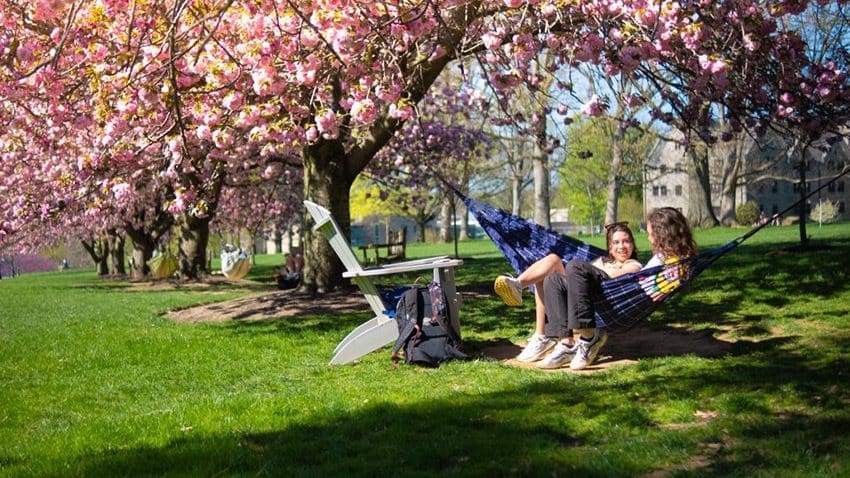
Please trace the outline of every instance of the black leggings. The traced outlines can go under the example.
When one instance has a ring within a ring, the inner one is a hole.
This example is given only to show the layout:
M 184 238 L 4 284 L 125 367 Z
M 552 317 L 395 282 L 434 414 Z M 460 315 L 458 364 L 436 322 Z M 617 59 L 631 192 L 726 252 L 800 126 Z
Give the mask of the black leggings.
M 606 273 L 587 262 L 579 260 L 572 260 L 565 267 L 565 275 L 557 274 L 551 274 L 543 280 L 544 302 L 546 314 L 545 335 L 563 337 L 571 335 L 571 329 L 596 328 L 594 313 L 593 301 L 602 295 L 601 282 L 610 278 Z

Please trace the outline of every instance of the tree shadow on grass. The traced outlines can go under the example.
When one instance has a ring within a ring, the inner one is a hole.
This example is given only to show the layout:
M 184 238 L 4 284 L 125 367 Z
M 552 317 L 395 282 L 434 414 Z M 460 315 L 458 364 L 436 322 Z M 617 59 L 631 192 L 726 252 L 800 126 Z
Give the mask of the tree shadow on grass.
M 845 431 L 850 424 L 846 391 L 835 389 L 844 379 L 834 373 L 850 365 L 845 357 L 820 366 L 816 360 L 802 362 L 783 353 L 766 353 L 757 360 L 740 360 L 725 368 L 674 366 L 608 380 L 585 377 L 575 380 L 538 380 L 484 394 L 463 392 L 434 400 L 428 390 L 411 389 L 406 403 L 385 402 L 374 396 L 374 405 L 358 409 L 354 404 L 344 410 L 321 407 L 311 415 L 301 415 L 293 425 L 271 430 L 232 430 L 209 434 L 191 430 L 161 446 L 115 447 L 71 459 L 69 466 L 45 475 L 118 476 L 142 475 L 381 476 L 400 473 L 416 476 L 561 476 L 633 476 L 648 473 L 661 464 L 672 469 L 703 451 L 704 440 L 721 443 L 720 452 L 704 459 L 699 476 L 724 476 L 732 470 L 741 477 L 756 472 L 766 476 L 787 471 L 788 463 L 837 460 L 850 444 Z M 687 421 L 680 425 L 658 422 L 653 411 L 671 401 L 692 402 L 696 410 L 717 407 L 717 432 L 706 434 L 692 430 L 710 424 Z M 446 386 L 463 386 L 462 378 L 445 369 L 421 372 L 410 368 L 387 374 L 388 385 L 397 386 L 412 374 L 428 373 Z M 774 414 L 776 400 L 794 401 L 805 414 Z

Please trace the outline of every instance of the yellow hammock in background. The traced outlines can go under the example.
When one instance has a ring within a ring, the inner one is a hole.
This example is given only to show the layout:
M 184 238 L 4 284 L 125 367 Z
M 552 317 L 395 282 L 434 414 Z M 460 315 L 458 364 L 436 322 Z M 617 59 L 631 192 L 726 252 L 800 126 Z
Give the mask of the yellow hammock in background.
M 178 269 L 178 262 L 176 258 L 172 253 L 165 251 L 147 261 L 151 276 L 156 279 L 160 279 L 171 278 Z

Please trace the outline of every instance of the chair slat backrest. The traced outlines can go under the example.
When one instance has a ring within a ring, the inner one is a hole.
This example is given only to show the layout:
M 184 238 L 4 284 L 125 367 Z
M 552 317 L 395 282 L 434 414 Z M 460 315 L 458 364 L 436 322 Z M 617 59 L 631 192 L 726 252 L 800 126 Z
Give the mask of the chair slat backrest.
M 356 258 L 349 242 L 342 233 L 340 228 L 332 216 L 329 210 L 311 201 L 306 200 L 303 202 L 316 223 L 313 229 L 320 232 L 328 239 L 331 246 L 344 265 L 347 271 L 363 271 L 362 266 Z
M 314 230 L 321 232 L 328 240 L 334 251 L 340 259 L 348 272 L 362 272 L 363 268 L 357 259 L 348 241 L 328 209 L 305 199 L 304 203 L 316 223 Z M 376 287 L 368 278 L 356 276 L 352 279 L 363 292 L 367 301 L 375 314 L 389 320 L 386 316 L 386 306 L 382 301 Z

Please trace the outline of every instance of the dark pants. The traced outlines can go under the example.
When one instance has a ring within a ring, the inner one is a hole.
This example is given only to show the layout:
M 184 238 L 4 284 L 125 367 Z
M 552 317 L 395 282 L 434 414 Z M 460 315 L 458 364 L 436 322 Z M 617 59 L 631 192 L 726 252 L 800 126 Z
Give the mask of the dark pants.
M 565 266 L 565 275 L 551 274 L 545 278 L 543 283 L 544 303 L 546 314 L 545 335 L 563 337 L 571 334 L 570 330 L 577 329 L 596 328 L 593 303 L 594 299 L 602 295 L 601 281 L 610 278 L 606 273 L 586 262 L 578 260 L 572 260 Z

